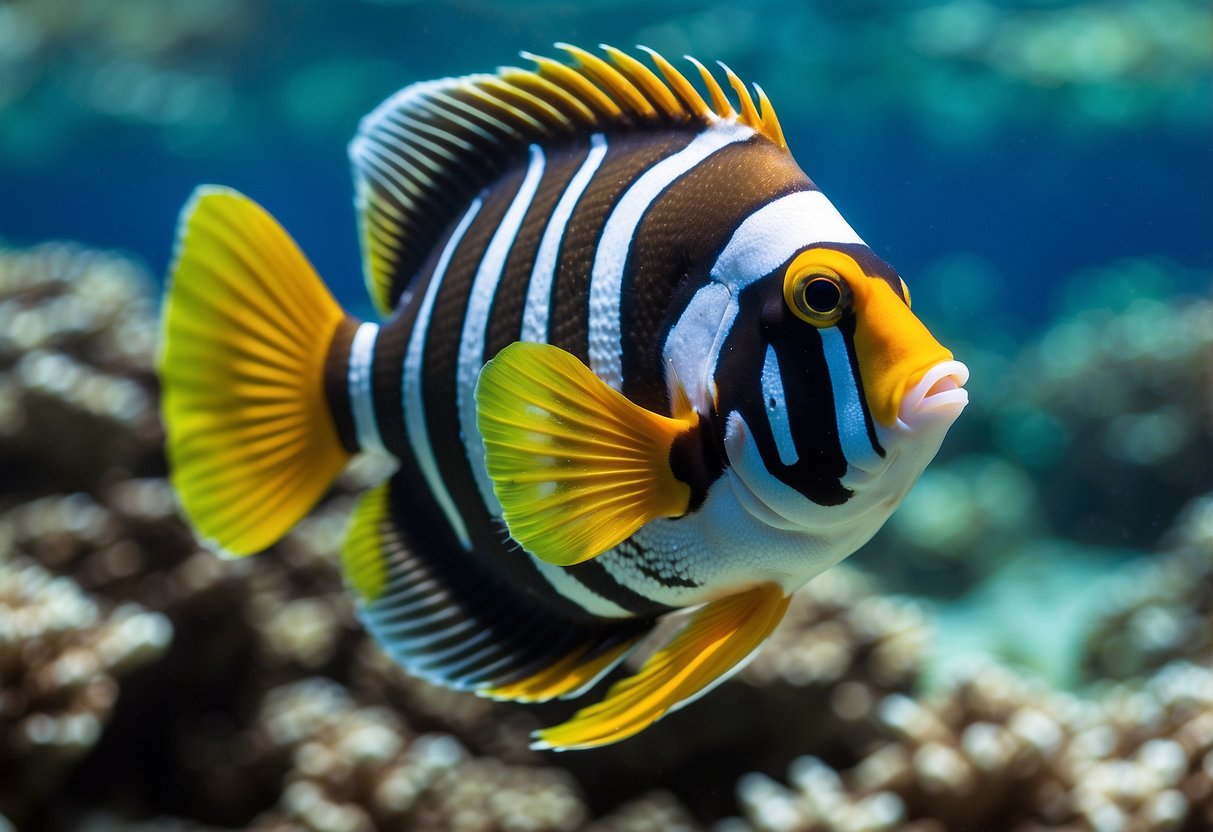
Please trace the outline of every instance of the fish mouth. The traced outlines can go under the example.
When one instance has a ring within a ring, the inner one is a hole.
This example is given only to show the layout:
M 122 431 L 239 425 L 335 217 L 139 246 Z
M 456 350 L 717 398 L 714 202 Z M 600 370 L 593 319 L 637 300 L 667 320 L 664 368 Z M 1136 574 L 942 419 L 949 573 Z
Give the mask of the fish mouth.
M 929 422 L 945 422 L 949 425 L 957 418 L 968 402 L 968 394 L 964 387 L 969 378 L 969 370 L 963 363 L 953 360 L 946 360 L 936 364 L 926 371 L 922 378 L 905 392 L 899 407 L 898 421 L 910 428 L 915 428 Z

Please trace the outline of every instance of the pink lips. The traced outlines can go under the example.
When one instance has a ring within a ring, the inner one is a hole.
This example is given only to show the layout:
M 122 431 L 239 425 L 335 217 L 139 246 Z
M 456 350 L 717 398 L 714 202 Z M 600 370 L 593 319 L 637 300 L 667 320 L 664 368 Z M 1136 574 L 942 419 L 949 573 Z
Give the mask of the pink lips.
M 963 387 L 969 377 L 969 371 L 963 363 L 949 359 L 930 368 L 922 379 L 905 392 L 900 405 L 898 419 L 911 429 L 926 421 L 943 421 L 949 424 L 956 418 L 968 403 L 968 393 Z

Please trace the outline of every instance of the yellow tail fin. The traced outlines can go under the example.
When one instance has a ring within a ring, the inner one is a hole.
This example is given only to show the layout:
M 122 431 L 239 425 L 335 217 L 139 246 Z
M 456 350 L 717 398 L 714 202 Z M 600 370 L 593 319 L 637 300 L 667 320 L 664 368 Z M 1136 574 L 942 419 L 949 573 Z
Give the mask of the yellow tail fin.
M 324 368 L 329 346 L 344 315 L 291 237 L 263 208 L 234 190 L 209 186 L 198 189 L 181 214 L 176 259 L 170 274 L 163 309 L 163 338 L 159 366 L 171 478 L 184 511 L 201 539 L 223 553 L 238 556 L 255 553 L 274 543 L 308 512 L 330 486 L 350 457 L 340 441 L 324 392 Z

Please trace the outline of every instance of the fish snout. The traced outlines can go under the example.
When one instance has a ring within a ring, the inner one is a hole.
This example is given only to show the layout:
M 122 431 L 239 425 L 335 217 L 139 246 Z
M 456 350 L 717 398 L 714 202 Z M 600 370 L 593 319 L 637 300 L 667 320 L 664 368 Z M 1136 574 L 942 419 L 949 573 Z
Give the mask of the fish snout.
M 928 426 L 949 427 L 968 403 L 968 394 L 964 387 L 969 377 L 969 370 L 963 363 L 953 360 L 945 360 L 934 365 L 926 371 L 922 378 L 906 390 L 899 407 L 898 420 L 912 430 Z

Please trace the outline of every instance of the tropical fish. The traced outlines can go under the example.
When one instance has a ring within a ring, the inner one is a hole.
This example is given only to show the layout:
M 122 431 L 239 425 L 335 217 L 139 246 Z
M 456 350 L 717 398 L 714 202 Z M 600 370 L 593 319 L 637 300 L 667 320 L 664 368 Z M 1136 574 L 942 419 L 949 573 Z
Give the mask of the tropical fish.
M 722 65 L 737 106 L 708 69 L 692 59 L 708 97 L 659 54 L 644 48 L 653 66 L 609 46 L 599 55 L 560 43 L 568 62 L 522 53 L 535 67 L 412 84 L 367 115 L 350 146 L 366 285 L 384 323 L 359 321 L 341 310 L 293 240 L 262 208 L 234 190 L 201 186 L 184 209 L 166 294 L 160 371 L 172 483 L 197 536 L 221 553 L 239 557 L 266 549 L 306 515 L 357 451 L 387 453 L 399 463 L 390 480 L 360 496 L 342 552 L 344 574 L 366 628 L 406 670 L 435 682 L 499 699 L 529 702 L 580 695 L 630 654 L 663 616 L 683 609 L 681 628 L 638 669 L 565 723 L 536 732 L 537 748 L 589 748 L 624 739 L 699 696 L 741 667 L 781 620 L 792 592 L 869 541 L 920 475 L 965 404 L 967 372 L 911 312 L 907 285 L 862 240 L 794 161 L 768 97 Z

